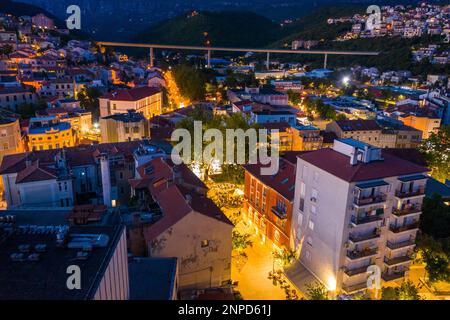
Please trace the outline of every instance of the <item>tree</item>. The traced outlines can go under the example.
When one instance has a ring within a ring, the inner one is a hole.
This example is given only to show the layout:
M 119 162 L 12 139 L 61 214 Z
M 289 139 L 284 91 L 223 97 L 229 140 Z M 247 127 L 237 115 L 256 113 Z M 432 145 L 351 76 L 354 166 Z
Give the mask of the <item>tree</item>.
M 427 272 L 429 282 L 446 281 L 450 281 L 450 269 L 449 271 L 450 258 L 447 251 L 445 252 L 441 244 L 430 236 L 424 234 L 419 237 L 417 242 L 419 251 L 421 252 L 422 259 L 425 265 L 425 269 Z
M 307 289 L 307 292 L 310 298 L 310 300 L 329 300 L 327 288 L 321 283 L 317 282 L 314 282 L 316 283 L 306 285 Z
M 419 294 L 416 286 L 409 280 L 404 280 L 400 286 L 395 288 L 391 287 L 383 287 L 382 292 L 381 299 L 384 300 L 420 300 L 421 298 Z
M 99 98 L 102 94 L 102 93 L 98 88 L 90 87 L 83 87 L 77 94 L 77 99 L 80 100 L 80 104 L 82 108 L 84 108 L 92 113 L 94 119 L 98 119 L 99 115 Z
M 297 92 L 295 92 L 290 89 L 287 91 L 288 99 L 289 101 L 292 105 L 297 106 L 301 103 L 301 98 L 299 93 Z
M 199 101 L 204 99 L 206 91 L 206 80 L 203 74 L 197 69 L 190 65 L 183 63 L 173 68 L 173 75 L 176 83 L 180 91 L 181 95 L 193 101 Z
M 0 48 L 0 55 L 5 54 L 3 55 L 9 56 L 14 50 L 12 46 L 8 44 L 5 45 L 1 47 Z
M 443 200 L 441 196 L 437 194 L 433 194 L 430 198 L 425 198 L 423 202 L 422 211 L 420 222 L 420 228 L 422 232 L 432 237 L 437 240 L 443 239 L 450 238 L 450 206 L 446 205 Z
M 400 287 L 396 288 L 397 293 L 398 297 L 398 300 L 419 300 L 421 299 L 418 293 L 418 290 L 416 286 L 409 280 L 404 280 Z
M 253 243 L 250 239 L 251 234 L 242 234 L 237 231 L 234 230 L 232 233 L 232 246 L 233 250 L 238 251 L 236 252 L 242 253 L 246 248 L 251 247 L 252 247 Z
M 396 292 L 395 288 L 391 287 L 383 287 L 382 290 L 381 296 L 381 300 L 397 300 L 398 298 L 397 292 Z
M 438 132 L 432 132 L 429 138 L 423 141 L 419 149 L 425 154 L 428 166 L 432 169 L 431 175 L 438 180 L 443 182 L 450 177 L 450 125 L 446 125 L 439 128 Z
M 346 120 L 348 118 L 344 115 L 346 114 L 340 113 L 338 115 L 337 113 L 336 120 L 338 121 L 342 120 Z
M 295 252 L 296 251 L 283 249 L 282 251 L 277 250 L 273 252 L 274 259 L 278 260 L 283 264 L 281 265 L 286 266 L 290 265 L 295 258 Z

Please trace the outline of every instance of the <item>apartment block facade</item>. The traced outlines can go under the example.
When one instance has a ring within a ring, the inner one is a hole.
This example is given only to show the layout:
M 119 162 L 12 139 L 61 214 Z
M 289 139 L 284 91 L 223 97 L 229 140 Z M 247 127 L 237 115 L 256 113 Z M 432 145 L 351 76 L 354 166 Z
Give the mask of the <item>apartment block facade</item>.
M 428 169 L 386 153 L 380 149 L 352 139 L 336 139 L 332 148 L 308 152 L 297 157 L 297 167 L 294 206 L 292 221 L 293 249 L 297 250 L 301 263 L 331 290 L 349 294 L 367 289 L 367 268 L 373 264 L 380 268 L 380 283 L 402 279 L 408 272 L 411 263 L 422 203 L 424 196 Z

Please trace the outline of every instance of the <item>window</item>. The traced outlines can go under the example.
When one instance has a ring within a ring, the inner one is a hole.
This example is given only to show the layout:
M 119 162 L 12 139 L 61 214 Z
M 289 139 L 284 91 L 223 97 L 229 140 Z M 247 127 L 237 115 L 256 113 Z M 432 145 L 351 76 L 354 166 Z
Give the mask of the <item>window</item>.
M 314 182 L 318 182 L 319 177 L 319 173 L 316 171 L 315 170 L 313 178 Z
M 317 190 L 313 188 L 311 194 L 311 201 L 313 202 L 317 202 L 318 198 L 318 192 Z
M 311 209 L 310 209 L 312 214 L 316 214 L 316 207 L 317 206 L 311 205 Z
M 119 178 L 122 179 L 123 179 L 123 172 L 119 172 Z
M 309 229 L 313 231 L 314 229 L 314 223 L 311 219 L 308 224 Z
M 67 182 L 64 182 L 64 190 L 67 191 Z
M 58 183 L 59 191 L 62 191 L 62 187 L 61 183 Z
M 202 240 L 201 243 L 201 247 L 204 248 L 209 246 L 209 240 Z
M 311 246 L 312 246 L 313 242 L 312 237 L 308 236 L 307 239 L 307 244 Z

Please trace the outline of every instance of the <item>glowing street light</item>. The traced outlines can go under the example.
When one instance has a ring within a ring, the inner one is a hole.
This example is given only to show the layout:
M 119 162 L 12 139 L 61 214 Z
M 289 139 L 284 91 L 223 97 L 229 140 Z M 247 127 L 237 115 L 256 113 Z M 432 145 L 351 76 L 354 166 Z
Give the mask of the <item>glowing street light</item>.
M 348 76 L 344 76 L 342 79 L 342 83 L 346 86 L 348 85 L 350 81 L 350 77 Z

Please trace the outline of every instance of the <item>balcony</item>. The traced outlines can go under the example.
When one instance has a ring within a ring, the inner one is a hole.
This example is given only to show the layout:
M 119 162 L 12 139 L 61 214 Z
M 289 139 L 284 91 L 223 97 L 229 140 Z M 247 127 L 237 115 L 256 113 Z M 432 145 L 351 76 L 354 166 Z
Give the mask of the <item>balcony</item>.
M 347 252 L 347 257 L 353 260 L 364 258 L 371 257 L 377 254 L 378 250 L 377 248 L 370 249 L 368 248 L 360 251 L 356 250 L 350 251 L 349 249 Z
M 381 212 L 374 215 L 358 216 L 352 216 L 351 219 L 351 223 L 355 225 L 360 225 L 374 222 L 379 221 L 381 221 L 383 218 L 384 211 L 379 211 Z
M 413 239 L 409 240 L 396 243 L 395 242 L 387 241 L 386 245 L 389 249 L 394 250 L 410 247 L 415 245 L 415 240 Z
M 392 224 L 390 225 L 389 230 L 394 233 L 399 233 L 407 231 L 414 230 L 419 228 L 419 221 L 417 221 L 410 224 L 402 226 L 396 226 Z
M 287 213 L 283 210 L 276 206 L 273 206 L 271 209 L 272 213 L 274 213 L 278 218 L 282 219 L 286 219 L 287 217 Z
M 379 238 L 380 237 L 380 233 L 379 231 L 375 231 L 373 232 L 368 234 L 360 235 L 350 234 L 349 236 L 349 240 L 354 243 L 356 243 L 370 240 Z
M 345 266 L 343 270 L 346 275 L 350 277 L 353 276 L 365 273 L 367 272 L 367 269 L 369 265 L 361 267 L 358 268 L 350 269 L 346 267 Z
M 405 271 L 397 271 L 399 272 L 394 272 L 390 274 L 389 274 L 386 272 L 382 273 L 382 279 L 385 281 L 391 281 L 403 278 L 405 275 Z
M 370 204 L 382 203 L 386 202 L 386 198 L 387 198 L 386 194 L 380 192 L 376 195 L 372 196 L 366 196 L 355 197 L 354 202 L 355 205 L 359 206 L 372 205 Z
M 388 266 L 392 267 L 393 266 L 401 264 L 408 262 L 412 260 L 412 255 L 408 254 L 406 254 L 408 255 L 391 258 L 384 257 L 384 263 Z
M 392 210 L 392 214 L 398 217 L 409 215 L 413 214 L 420 213 L 422 209 L 421 210 L 421 205 L 413 205 L 411 206 L 406 206 L 402 209 L 394 208 Z
M 342 287 L 342 289 L 345 293 L 349 294 L 366 289 L 367 287 L 367 281 L 364 281 L 364 282 L 352 285 L 345 285 L 345 283 Z
M 420 189 L 414 190 L 410 190 L 406 191 L 396 190 L 395 195 L 396 197 L 401 199 L 408 198 L 412 197 L 425 195 L 425 188 L 423 187 L 418 188 Z

